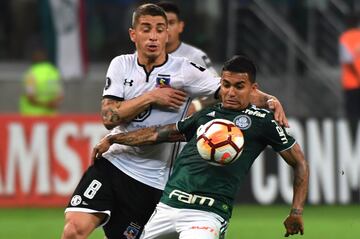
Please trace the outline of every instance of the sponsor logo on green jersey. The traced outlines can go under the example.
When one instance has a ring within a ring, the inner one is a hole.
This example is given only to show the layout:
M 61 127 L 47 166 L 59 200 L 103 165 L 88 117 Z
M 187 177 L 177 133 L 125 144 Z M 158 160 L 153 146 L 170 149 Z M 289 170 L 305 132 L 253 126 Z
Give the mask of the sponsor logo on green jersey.
M 214 203 L 216 201 L 212 198 L 198 195 L 194 194 L 191 194 L 178 190 L 175 189 L 170 193 L 169 198 L 175 197 L 177 200 L 183 202 L 187 204 L 192 204 L 207 205 L 211 207 Z

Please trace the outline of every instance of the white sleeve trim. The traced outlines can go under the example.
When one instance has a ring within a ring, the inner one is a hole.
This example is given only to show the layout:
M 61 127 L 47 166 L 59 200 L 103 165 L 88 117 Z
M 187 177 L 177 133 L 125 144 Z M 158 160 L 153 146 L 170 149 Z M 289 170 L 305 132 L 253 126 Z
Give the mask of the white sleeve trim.
M 96 227 L 101 227 L 108 223 L 109 219 L 110 221 L 111 214 L 110 210 L 100 211 L 90 209 L 86 208 L 75 208 L 69 207 L 65 209 L 65 213 L 70 212 L 83 212 L 91 214 L 96 213 L 102 213 L 107 215 L 107 217 Z
M 296 140 L 295 140 L 293 144 L 287 148 L 283 149 L 284 150 L 276 151 L 279 153 L 287 150 L 291 148 L 297 143 Z

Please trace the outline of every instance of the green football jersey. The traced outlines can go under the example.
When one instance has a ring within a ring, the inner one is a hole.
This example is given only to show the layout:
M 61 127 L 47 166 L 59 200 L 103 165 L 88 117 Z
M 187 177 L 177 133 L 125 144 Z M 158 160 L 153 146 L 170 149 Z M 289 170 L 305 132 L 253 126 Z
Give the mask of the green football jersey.
M 206 108 L 190 117 L 183 120 L 177 123 L 177 129 L 186 136 L 188 142 L 183 149 L 175 161 L 173 172 L 164 190 L 161 202 L 173 207 L 195 209 L 213 212 L 228 220 L 231 216 L 234 200 L 238 189 L 248 173 L 251 166 L 256 158 L 264 149 L 269 144 L 275 151 L 279 152 L 290 148 L 295 144 L 295 140 L 286 132 L 284 128 L 280 127 L 274 119 L 272 112 L 252 106 L 240 111 L 224 109 L 220 104 L 215 106 Z M 233 163 L 223 166 L 218 166 L 210 164 L 199 155 L 196 145 L 197 141 L 196 131 L 200 125 L 202 125 L 216 118 L 230 120 L 236 124 L 242 131 L 244 135 L 244 147 L 241 156 Z

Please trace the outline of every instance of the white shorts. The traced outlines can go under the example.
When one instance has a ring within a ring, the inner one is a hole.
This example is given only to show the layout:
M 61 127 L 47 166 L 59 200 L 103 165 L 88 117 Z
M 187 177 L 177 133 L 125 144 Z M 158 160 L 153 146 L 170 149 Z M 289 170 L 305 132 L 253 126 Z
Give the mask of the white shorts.
M 178 239 L 216 239 L 223 238 L 227 227 L 227 222 L 220 216 L 214 213 L 199 210 L 174 208 L 160 202 L 157 206 L 153 214 L 147 223 L 140 238 L 141 239 Z

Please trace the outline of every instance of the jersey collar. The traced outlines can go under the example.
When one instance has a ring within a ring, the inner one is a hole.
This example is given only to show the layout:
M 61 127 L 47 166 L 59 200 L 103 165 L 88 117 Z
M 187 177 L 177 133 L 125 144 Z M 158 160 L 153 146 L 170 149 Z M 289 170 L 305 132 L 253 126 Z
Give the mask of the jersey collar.
M 146 82 L 149 82 L 149 77 L 151 73 L 152 73 L 155 68 L 158 68 L 164 65 L 168 62 L 169 57 L 167 53 L 166 56 L 166 57 L 164 62 L 158 65 L 154 65 L 152 69 L 151 69 L 148 73 L 144 64 L 140 64 L 140 62 L 139 62 L 137 54 L 136 55 L 136 59 L 138 66 L 140 66 L 144 71 L 146 75 Z

